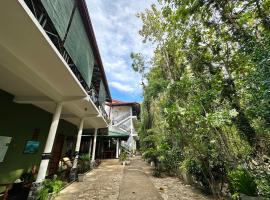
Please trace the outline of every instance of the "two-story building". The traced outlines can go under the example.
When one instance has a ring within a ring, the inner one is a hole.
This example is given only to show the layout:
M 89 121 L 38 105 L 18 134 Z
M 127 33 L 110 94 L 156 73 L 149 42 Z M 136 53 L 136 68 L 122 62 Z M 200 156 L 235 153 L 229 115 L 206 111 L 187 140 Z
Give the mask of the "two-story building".
M 59 159 L 64 155 L 74 155 L 76 160 L 80 146 L 83 129 L 92 130 L 96 138 L 99 129 L 108 127 L 104 106 L 106 101 L 110 102 L 111 98 L 108 85 L 85 0 L 8 0 L 0 2 L 0 114 L 0 194 L 25 172 L 37 168 L 36 185 L 40 185 L 47 175 L 53 174 L 58 168 Z M 97 145 L 93 144 L 93 150 Z
M 110 134 L 110 130 L 114 129 L 118 129 L 118 130 L 123 132 L 124 133 L 128 136 L 126 141 L 124 140 L 122 141 L 120 146 L 127 149 L 128 150 L 133 153 L 135 153 L 138 139 L 138 134 L 135 127 L 140 114 L 140 104 L 136 102 L 125 102 L 116 100 L 112 100 L 112 102 L 107 102 L 105 108 L 107 113 L 110 120 L 109 132 Z

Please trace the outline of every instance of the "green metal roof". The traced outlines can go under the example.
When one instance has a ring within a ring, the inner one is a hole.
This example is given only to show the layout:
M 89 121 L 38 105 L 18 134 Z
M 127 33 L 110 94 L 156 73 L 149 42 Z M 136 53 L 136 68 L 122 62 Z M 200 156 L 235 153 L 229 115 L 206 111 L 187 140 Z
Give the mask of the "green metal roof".
M 129 137 L 129 133 L 124 131 L 119 128 L 114 126 L 110 126 L 109 128 L 107 137 Z

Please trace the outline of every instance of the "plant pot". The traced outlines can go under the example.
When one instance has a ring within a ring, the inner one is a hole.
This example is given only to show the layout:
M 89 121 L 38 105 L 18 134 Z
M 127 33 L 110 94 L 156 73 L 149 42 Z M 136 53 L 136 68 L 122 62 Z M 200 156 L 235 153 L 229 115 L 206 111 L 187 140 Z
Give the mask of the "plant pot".
M 85 174 L 78 174 L 78 180 L 79 182 L 83 182 L 85 177 Z

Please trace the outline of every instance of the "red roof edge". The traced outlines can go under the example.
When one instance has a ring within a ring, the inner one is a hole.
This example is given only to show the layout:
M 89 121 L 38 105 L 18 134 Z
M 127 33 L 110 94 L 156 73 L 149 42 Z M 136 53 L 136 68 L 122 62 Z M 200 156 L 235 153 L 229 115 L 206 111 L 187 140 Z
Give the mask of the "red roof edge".
M 140 103 L 135 102 L 125 102 L 113 99 L 112 102 L 106 104 L 109 106 L 123 106 L 136 105 Z

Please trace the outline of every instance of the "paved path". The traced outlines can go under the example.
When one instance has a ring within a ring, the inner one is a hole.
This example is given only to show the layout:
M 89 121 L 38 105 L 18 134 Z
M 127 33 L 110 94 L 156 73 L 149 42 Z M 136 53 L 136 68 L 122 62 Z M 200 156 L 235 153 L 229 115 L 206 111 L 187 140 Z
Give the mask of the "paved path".
M 117 200 L 119 193 L 119 186 L 121 182 L 123 173 L 123 167 L 118 160 L 114 159 L 115 160 L 106 160 L 102 162 L 100 166 L 96 169 L 92 170 L 91 172 L 86 175 L 84 182 L 76 182 L 72 184 L 60 192 L 60 195 L 55 200 Z
M 131 165 L 125 167 L 122 181 L 120 187 L 120 192 L 118 200 L 162 200 L 161 196 L 149 178 L 144 172 L 144 169 L 149 167 L 139 158 L 141 157 L 136 157 L 131 160 Z
M 93 170 L 87 174 L 84 182 L 75 182 L 60 192 L 60 194 L 55 200 L 163 200 L 209 200 L 213 198 L 202 195 L 202 193 L 191 186 L 185 185 L 182 181 L 175 177 L 157 178 L 152 176 L 152 168 L 138 157 L 131 158 L 131 164 L 124 167 L 120 164 L 118 160 L 104 160 L 98 168 Z

